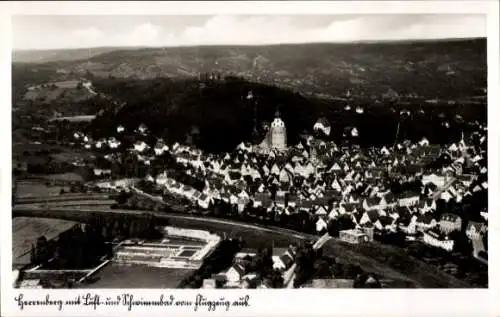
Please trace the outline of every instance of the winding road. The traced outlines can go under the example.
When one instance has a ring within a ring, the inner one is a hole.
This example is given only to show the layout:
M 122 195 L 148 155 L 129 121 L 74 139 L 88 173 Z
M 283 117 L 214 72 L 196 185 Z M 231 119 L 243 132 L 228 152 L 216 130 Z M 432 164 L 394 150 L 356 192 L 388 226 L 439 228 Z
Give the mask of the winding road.
M 239 222 L 230 220 L 207 217 L 200 218 L 200 217 L 181 215 L 162 212 L 145 211 L 141 211 L 121 209 L 94 208 L 88 205 L 75 205 L 70 208 L 66 206 L 54 206 L 50 207 L 39 204 L 25 204 L 12 207 L 13 216 L 51 218 L 58 218 L 58 212 L 60 217 L 65 219 L 72 218 L 71 213 L 77 213 L 73 217 L 75 221 L 82 221 L 82 218 L 101 213 L 109 214 L 136 215 L 151 215 L 158 218 L 190 220 L 197 221 L 201 220 L 205 222 L 231 225 L 264 232 L 282 232 L 294 238 L 304 240 L 318 239 L 316 235 L 301 233 L 288 229 L 278 227 L 257 225 Z

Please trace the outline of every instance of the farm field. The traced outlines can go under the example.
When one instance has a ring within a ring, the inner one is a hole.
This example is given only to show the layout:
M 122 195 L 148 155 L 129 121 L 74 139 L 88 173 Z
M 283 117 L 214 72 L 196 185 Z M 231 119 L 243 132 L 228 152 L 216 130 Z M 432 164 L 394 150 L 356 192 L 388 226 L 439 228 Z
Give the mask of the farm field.
M 16 217 L 12 219 L 12 226 L 13 242 L 12 249 L 13 265 L 17 265 L 28 264 L 30 259 L 29 257 L 29 253 L 31 249 L 31 245 L 36 243 L 36 240 L 43 235 L 49 240 L 56 238 L 60 233 L 65 231 L 74 226 L 77 222 L 57 219 L 40 218 Z
M 38 208 L 43 204 L 50 203 L 47 207 L 51 207 L 56 208 L 61 206 L 59 205 L 70 205 L 72 206 L 97 204 L 102 205 L 111 205 L 115 200 L 110 199 L 108 194 L 88 193 L 65 193 L 61 195 L 59 193 L 55 195 L 45 196 L 40 196 L 18 197 L 17 203 L 25 205 L 29 204 L 33 207 Z
M 44 175 L 38 175 L 32 178 L 18 179 L 16 185 L 16 190 L 15 194 L 17 198 L 39 197 L 54 196 L 60 196 L 61 189 L 66 192 L 66 196 L 70 197 L 76 194 L 69 193 L 70 187 L 68 186 L 62 186 L 68 182 L 79 182 L 83 181 L 82 176 L 76 173 L 60 173 L 62 174 Z M 53 185 L 47 183 L 51 182 L 57 182 Z M 59 181 L 64 183 L 56 183 Z M 84 194 L 78 194 L 81 196 Z
M 75 182 L 83 181 L 83 177 L 80 175 L 76 173 L 60 173 L 62 174 L 47 175 L 43 175 L 41 178 L 48 180 L 52 180 L 69 181 L 77 181 Z
M 78 87 L 78 81 L 74 80 L 69 81 L 51 82 L 44 83 L 43 85 L 40 85 L 29 87 L 24 96 L 23 96 L 25 100 L 40 101 L 44 103 L 49 103 L 56 100 L 61 99 L 78 101 L 86 100 L 94 96 L 88 90 L 82 87 Z
M 45 150 L 48 151 L 60 151 L 64 149 L 65 148 L 59 145 L 58 145 L 42 143 L 39 144 L 35 143 L 16 143 L 12 145 L 13 154 L 20 154 L 24 152 L 31 154 L 34 152 Z
M 94 115 L 79 115 L 75 116 L 69 116 L 53 118 L 48 121 L 62 121 L 66 120 L 70 122 L 89 122 L 93 120 L 96 116 Z
M 66 191 L 70 191 L 68 186 L 48 186 L 40 181 L 18 181 L 15 196 L 18 198 L 41 197 L 44 196 L 59 196 L 62 188 Z
M 42 85 L 37 85 L 29 87 L 29 90 L 39 89 L 42 88 L 43 85 L 49 86 L 54 85 L 59 88 L 76 88 L 79 82 L 78 80 L 65 80 L 67 81 L 49 82 Z
M 89 200 L 84 200 L 66 201 L 60 200 L 62 201 L 50 201 L 50 207 L 58 208 L 59 207 L 67 207 L 72 206 L 76 208 L 77 210 L 79 206 L 97 206 L 95 205 L 101 206 L 104 208 L 106 208 L 115 203 L 115 200 L 107 199 L 98 199 L 100 198 L 92 199 L 89 195 Z M 71 196 L 68 196 L 68 199 L 71 199 Z M 64 198 L 64 196 L 61 197 Z
M 39 144 L 35 143 L 14 143 L 12 146 L 12 157 L 21 157 L 29 163 L 30 161 L 35 159 L 38 157 L 42 157 L 50 156 L 54 159 L 58 161 L 70 163 L 75 161 L 75 160 L 88 158 L 92 155 L 90 152 L 83 149 L 68 148 L 68 147 L 58 145 L 42 143 Z

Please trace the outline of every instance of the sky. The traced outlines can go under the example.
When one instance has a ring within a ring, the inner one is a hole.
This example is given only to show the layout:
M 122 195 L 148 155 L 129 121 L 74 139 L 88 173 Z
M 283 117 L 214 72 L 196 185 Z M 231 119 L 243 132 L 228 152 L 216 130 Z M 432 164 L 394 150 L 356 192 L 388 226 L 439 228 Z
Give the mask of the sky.
M 12 16 L 12 46 L 14 50 L 77 48 L 118 46 L 124 47 L 139 46 L 149 46 L 154 47 L 167 46 L 218 45 L 255 45 L 289 43 L 368 41 L 486 37 L 486 15 L 445 14 L 394 14 L 390 15 L 293 15 L 288 16 L 278 15 L 243 16 L 239 15 L 217 16 L 137 16 L 100 15 L 96 16 L 32 15 Z

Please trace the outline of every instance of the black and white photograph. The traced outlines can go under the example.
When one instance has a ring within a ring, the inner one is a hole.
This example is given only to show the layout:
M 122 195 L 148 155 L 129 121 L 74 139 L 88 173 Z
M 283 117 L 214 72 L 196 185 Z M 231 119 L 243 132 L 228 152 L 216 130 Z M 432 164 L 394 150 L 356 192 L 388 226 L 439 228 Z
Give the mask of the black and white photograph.
M 1 235 L 12 235 L 12 246 L 2 245 L 2 255 L 11 258 L 12 277 L 9 281 L 15 291 L 34 289 L 69 289 L 76 294 L 102 289 L 215 289 L 220 292 L 230 289 L 488 289 L 489 212 L 488 105 L 488 26 L 486 13 L 405 13 L 227 14 L 170 14 L 114 15 L 112 11 L 95 15 L 74 13 L 11 15 L 11 172 L 11 221 Z

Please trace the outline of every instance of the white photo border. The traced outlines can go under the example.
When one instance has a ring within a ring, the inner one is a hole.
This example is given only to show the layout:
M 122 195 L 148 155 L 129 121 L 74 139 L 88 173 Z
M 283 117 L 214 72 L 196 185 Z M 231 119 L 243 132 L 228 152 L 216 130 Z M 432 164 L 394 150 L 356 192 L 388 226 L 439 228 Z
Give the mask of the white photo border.
M 21 312 L 13 298 L 22 292 L 26 298 L 48 294 L 53 297 L 68 299 L 79 293 L 98 293 L 103 297 L 121 294 L 129 291 L 104 289 L 96 290 L 14 290 L 11 285 L 12 265 L 11 249 L 12 242 L 11 197 L 10 193 L 11 173 L 11 110 L 9 106 L 11 102 L 11 34 L 10 17 L 17 14 L 49 15 L 161 15 L 268 14 L 292 15 L 297 14 L 392 14 L 415 13 L 458 14 L 483 14 L 487 15 L 488 45 L 488 118 L 493 124 L 488 124 L 489 208 L 494 211 L 490 215 L 489 243 L 494 246 L 499 243 L 499 182 L 500 175 L 498 150 L 500 146 L 499 126 L 493 121 L 499 117 L 499 46 L 498 1 L 331 1 L 295 1 L 193 2 L 37 2 L 4 2 L 0 4 L 0 68 L 1 134 L 4 147 L 0 167 L 1 175 L 0 190 L 2 211 L 0 223 L 1 227 L 1 316 L 118 316 L 127 312 L 126 307 L 101 307 L 95 310 L 91 307 L 66 308 L 59 312 L 56 307 L 38 306 L 36 311 L 26 307 Z M 464 290 L 449 289 L 437 290 L 422 289 L 414 290 L 255 290 L 168 290 L 140 289 L 130 290 L 135 296 L 156 299 L 162 294 L 190 299 L 200 292 L 212 299 L 250 294 L 250 308 L 232 309 L 227 312 L 218 309 L 210 314 L 223 316 L 330 316 L 334 315 L 379 316 L 487 316 L 500 314 L 500 305 L 494 300 L 500 298 L 498 269 L 494 269 L 500 261 L 498 248 L 489 247 L 489 290 L 474 289 Z M 209 314 L 205 309 L 197 312 L 190 309 L 135 307 L 132 313 L 136 315 L 180 315 L 184 316 Z

